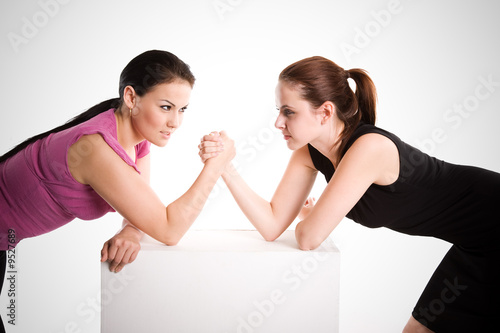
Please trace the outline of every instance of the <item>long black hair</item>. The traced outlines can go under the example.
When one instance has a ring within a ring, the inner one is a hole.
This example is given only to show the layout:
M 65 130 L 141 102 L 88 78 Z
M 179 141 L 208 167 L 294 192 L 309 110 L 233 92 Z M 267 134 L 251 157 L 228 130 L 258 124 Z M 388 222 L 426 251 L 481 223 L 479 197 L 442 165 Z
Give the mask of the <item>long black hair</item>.
M 29 145 L 37 141 L 50 135 L 78 125 L 112 108 L 120 108 L 123 102 L 123 94 L 125 87 L 129 86 L 133 87 L 138 96 L 142 96 L 159 84 L 172 82 L 178 79 L 188 81 L 192 88 L 196 79 L 190 70 L 189 66 L 172 53 L 166 51 L 154 50 L 149 50 L 137 56 L 128 63 L 121 73 L 119 84 L 119 98 L 115 98 L 104 101 L 94 106 L 73 118 L 64 124 L 55 128 L 30 138 L 22 142 L 0 157 L 0 163 L 1 163 L 24 149 Z

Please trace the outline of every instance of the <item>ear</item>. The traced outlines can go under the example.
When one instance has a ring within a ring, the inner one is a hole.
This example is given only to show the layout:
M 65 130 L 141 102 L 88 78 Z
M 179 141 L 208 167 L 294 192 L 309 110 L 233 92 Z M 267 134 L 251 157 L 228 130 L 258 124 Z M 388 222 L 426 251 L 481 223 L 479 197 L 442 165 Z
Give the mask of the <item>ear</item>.
M 321 124 L 324 125 L 325 124 L 332 118 L 336 111 L 335 105 L 330 101 L 327 101 L 322 104 L 318 110 L 319 115 L 320 113 L 321 120 Z
M 132 86 L 126 86 L 124 89 L 123 96 L 124 102 L 128 109 L 132 109 L 135 106 L 137 94 Z

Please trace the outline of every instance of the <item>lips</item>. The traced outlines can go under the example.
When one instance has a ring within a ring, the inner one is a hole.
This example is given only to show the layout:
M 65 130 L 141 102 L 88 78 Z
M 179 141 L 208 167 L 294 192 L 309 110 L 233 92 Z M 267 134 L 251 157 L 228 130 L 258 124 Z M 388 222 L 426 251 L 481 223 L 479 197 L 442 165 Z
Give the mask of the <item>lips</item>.
M 161 133 L 163 137 L 167 139 L 170 138 L 171 134 L 171 132 L 168 132 L 163 131 L 159 132 Z
M 284 137 L 285 140 L 288 140 L 292 137 L 290 135 L 283 133 L 282 133 Z

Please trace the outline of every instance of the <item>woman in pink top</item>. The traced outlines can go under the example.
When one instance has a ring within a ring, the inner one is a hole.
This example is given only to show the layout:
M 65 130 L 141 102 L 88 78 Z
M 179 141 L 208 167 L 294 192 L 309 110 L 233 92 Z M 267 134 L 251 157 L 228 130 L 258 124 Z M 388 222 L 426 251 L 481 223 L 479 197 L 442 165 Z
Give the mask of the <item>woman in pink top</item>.
M 134 260 L 140 248 L 141 231 L 167 245 L 175 245 L 186 232 L 199 214 L 210 192 L 225 166 L 235 153 L 233 142 L 225 136 L 218 142 L 226 148 L 218 157 L 204 166 L 199 176 L 185 194 L 165 207 L 149 185 L 150 144 L 165 146 L 182 122 L 195 79 L 188 66 L 174 55 L 168 52 L 154 50 L 145 52 L 132 60 L 121 73 L 119 87 L 119 97 L 98 104 L 66 124 L 27 140 L 0 157 L 0 249 L 5 260 L 5 251 L 13 248 L 21 239 L 39 235 L 55 229 L 76 218 L 85 219 L 96 219 L 111 211 L 116 211 L 124 217 L 124 226 L 119 233 L 104 244 L 102 251 L 102 261 L 110 261 L 110 270 L 117 272 L 126 264 Z

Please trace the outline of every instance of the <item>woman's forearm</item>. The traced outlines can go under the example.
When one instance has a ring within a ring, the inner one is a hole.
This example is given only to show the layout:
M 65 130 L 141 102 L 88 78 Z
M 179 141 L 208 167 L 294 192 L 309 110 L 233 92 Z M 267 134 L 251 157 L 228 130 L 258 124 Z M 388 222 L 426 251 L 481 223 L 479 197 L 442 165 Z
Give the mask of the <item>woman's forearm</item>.
M 220 134 L 220 144 L 225 148 L 220 151 L 217 156 L 205 162 L 204 167 L 197 178 L 189 189 L 180 197 L 166 207 L 166 227 L 160 231 L 164 238 L 163 242 L 168 245 L 174 245 L 178 242 L 191 226 L 200 213 L 206 202 L 212 190 L 225 168 L 235 156 L 234 142 L 222 131 Z
M 229 164 L 222 174 L 223 179 L 241 210 L 266 241 L 274 241 L 289 226 L 283 223 L 280 224 L 274 214 L 272 204 L 261 197 L 252 190 L 238 173 L 232 164 Z
M 223 165 L 215 161 L 211 161 L 206 163 L 200 174 L 189 189 L 180 197 L 171 203 L 166 208 L 169 245 L 175 245 L 182 237 L 192 225 L 200 213 L 217 181 L 220 177 L 223 171 Z

